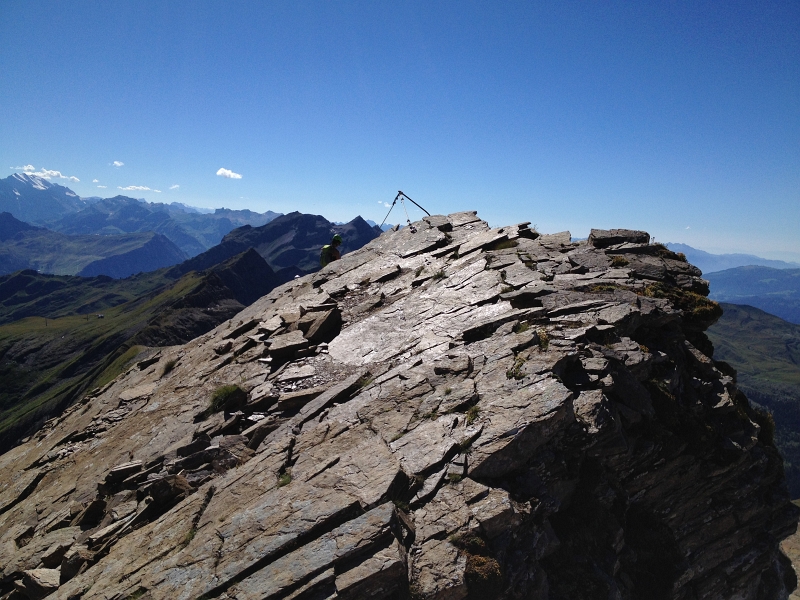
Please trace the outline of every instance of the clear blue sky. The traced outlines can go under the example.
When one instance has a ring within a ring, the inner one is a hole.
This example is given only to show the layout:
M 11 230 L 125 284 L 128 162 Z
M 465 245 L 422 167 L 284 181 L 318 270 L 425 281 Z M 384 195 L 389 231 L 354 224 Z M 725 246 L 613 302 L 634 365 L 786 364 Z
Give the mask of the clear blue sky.
M 800 261 L 800 2 L 400 2 L 4 1 L 0 5 L 0 161 L 6 177 L 27 164 L 81 180 L 52 178 L 83 196 L 124 194 L 164 202 L 178 201 L 197 206 L 311 212 L 346 221 L 358 214 L 380 222 L 399 188 L 435 214 L 474 208 L 494 226 L 529 220 L 548 233 L 568 229 L 576 236 L 586 236 L 590 228 L 644 228 L 661 241 L 683 242 L 710 251 L 742 251 Z M 223 168 L 241 179 L 216 175 Z

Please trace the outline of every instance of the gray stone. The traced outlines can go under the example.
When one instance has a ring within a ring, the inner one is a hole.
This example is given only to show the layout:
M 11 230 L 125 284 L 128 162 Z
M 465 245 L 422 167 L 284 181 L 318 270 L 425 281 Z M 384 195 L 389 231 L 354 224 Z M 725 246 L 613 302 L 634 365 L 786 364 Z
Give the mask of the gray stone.
M 647 232 L 641 231 L 622 229 L 600 230 L 602 229 L 592 229 L 588 239 L 589 244 L 597 248 L 605 248 L 613 245 L 625 243 L 645 244 L 649 243 L 650 237 Z
M 278 359 L 285 359 L 291 357 L 296 351 L 307 347 L 309 343 L 301 331 L 297 330 L 280 335 L 278 335 L 267 340 L 269 347 L 269 354 Z
M 60 580 L 60 571 L 56 569 L 41 568 L 24 571 L 23 584 L 25 588 L 27 596 L 32 600 L 39 600 L 47 596 L 59 588 Z

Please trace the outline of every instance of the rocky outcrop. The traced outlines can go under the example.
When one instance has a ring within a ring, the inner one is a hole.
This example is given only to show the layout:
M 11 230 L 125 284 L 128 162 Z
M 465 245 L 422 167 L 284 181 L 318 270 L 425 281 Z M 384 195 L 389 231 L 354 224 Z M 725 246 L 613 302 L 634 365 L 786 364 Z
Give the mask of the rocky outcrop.
M 594 232 L 587 242 L 573 243 L 568 232 L 542 236 L 525 224 L 491 229 L 472 212 L 426 218 L 411 229 L 393 230 L 318 272 L 278 287 L 232 319 L 185 345 L 161 350 L 49 423 L 34 438 L 0 457 L 0 584 L 7 597 L 100 598 L 438 598 L 786 598 L 795 576 L 777 544 L 795 530 L 796 512 L 788 499 L 780 456 L 771 441 L 768 418 L 750 408 L 726 365 L 713 362 L 703 330 L 720 315 L 698 270 L 639 232 Z

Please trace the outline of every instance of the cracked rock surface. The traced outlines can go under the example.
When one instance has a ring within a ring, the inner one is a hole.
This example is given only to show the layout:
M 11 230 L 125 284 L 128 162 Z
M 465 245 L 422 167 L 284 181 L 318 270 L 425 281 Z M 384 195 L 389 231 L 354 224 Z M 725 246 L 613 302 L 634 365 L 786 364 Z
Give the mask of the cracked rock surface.
M 0 456 L 0 598 L 129 599 L 415 598 L 616 599 L 787 598 L 797 581 L 778 544 L 795 531 L 796 520 L 766 416 L 753 409 L 736 386 L 733 369 L 712 359 L 713 349 L 703 331 L 721 315 L 697 269 L 638 230 L 594 230 L 587 241 L 572 242 L 569 232 L 543 236 L 523 224 L 492 229 L 473 212 L 425 218 L 410 228 L 391 231 L 316 273 L 284 284 L 219 327 L 183 346 L 161 349 L 42 427 L 30 440 Z

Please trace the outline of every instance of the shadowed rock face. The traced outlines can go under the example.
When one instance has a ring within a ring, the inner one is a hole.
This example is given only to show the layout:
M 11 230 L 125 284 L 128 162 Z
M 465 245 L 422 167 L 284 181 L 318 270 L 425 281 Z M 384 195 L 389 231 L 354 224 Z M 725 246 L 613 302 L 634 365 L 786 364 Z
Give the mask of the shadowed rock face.
M 615 230 L 593 242 L 571 243 L 569 233 L 542 236 L 523 225 L 491 229 L 472 212 L 429 218 L 401 231 L 391 231 L 316 273 L 278 287 L 230 320 L 186 345 L 162 350 L 48 424 L 32 440 L 0 456 L 0 586 L 15 597 L 125 598 L 536 598 L 785 598 L 796 582 L 777 544 L 795 529 L 796 516 L 786 491 L 781 458 L 759 423 L 768 424 L 737 390 L 729 370 L 699 350 L 711 346 L 702 331 L 720 315 L 698 271 L 661 246 L 648 245 L 646 233 Z

